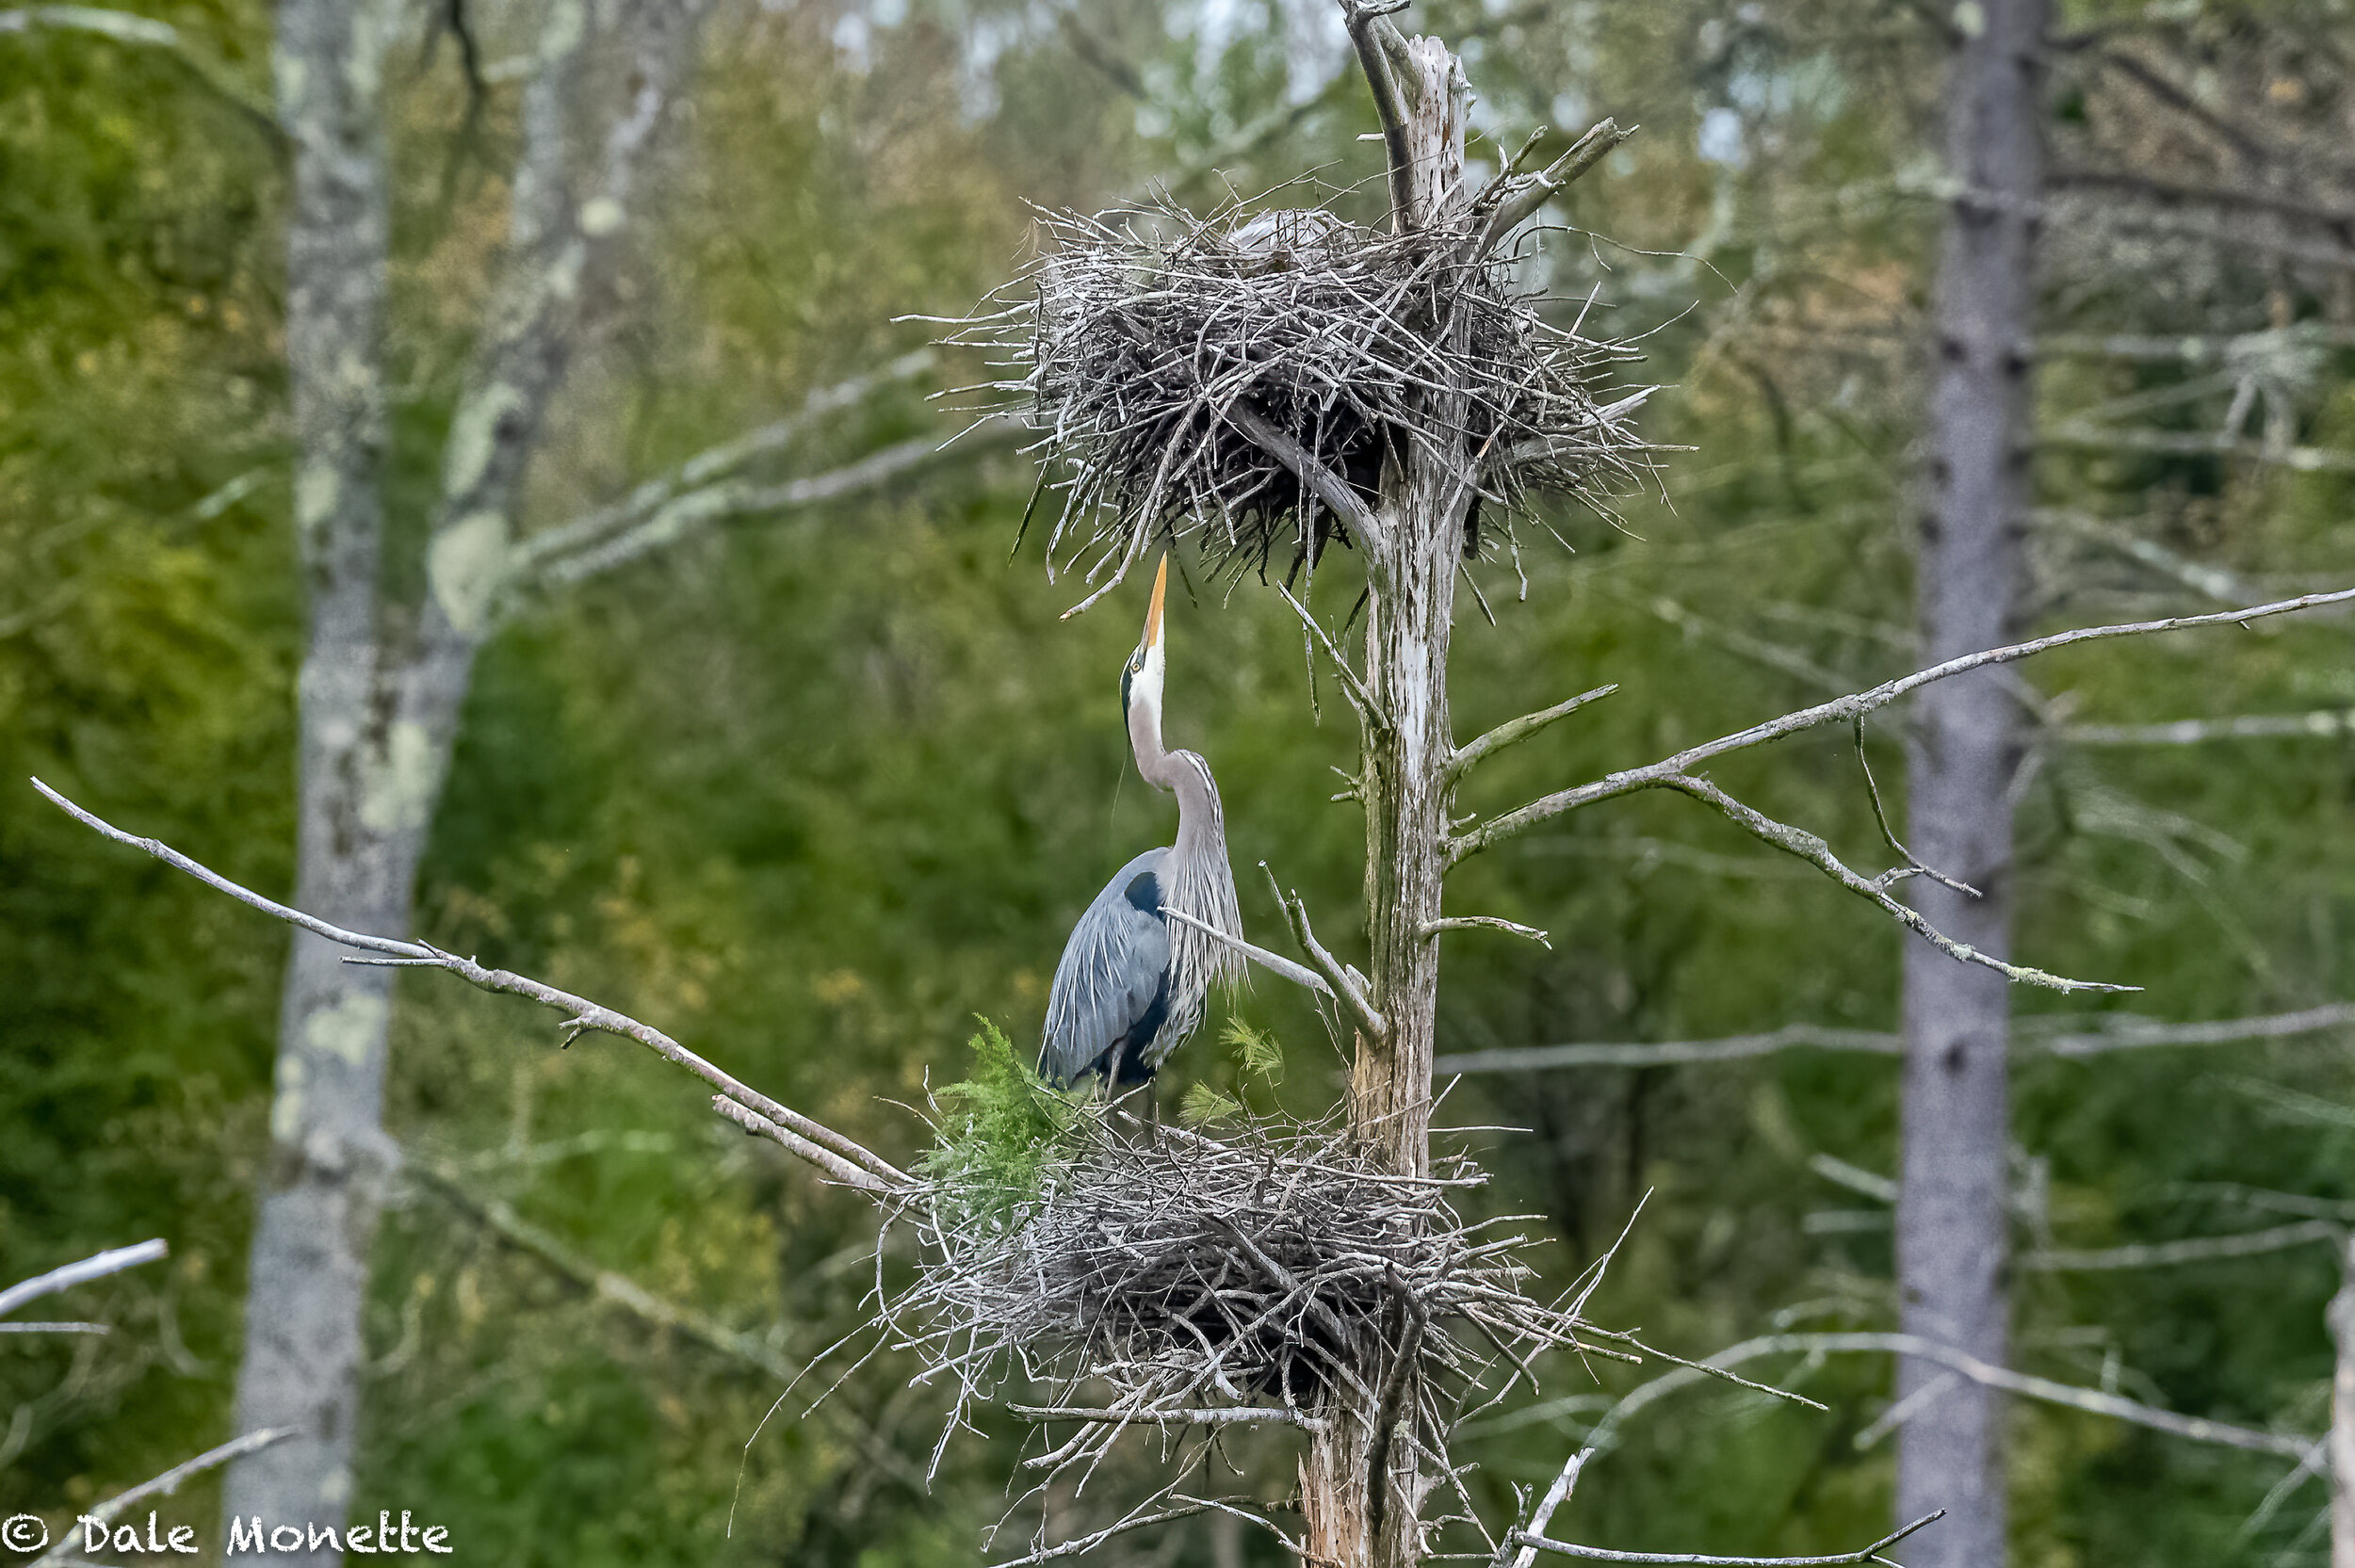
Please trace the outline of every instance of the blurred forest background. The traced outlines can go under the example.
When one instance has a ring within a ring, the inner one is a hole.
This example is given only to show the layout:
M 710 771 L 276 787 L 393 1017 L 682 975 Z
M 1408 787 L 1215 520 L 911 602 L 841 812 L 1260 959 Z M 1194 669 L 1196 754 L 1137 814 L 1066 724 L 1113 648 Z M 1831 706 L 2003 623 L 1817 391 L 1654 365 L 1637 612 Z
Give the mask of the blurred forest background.
M 155 1234 L 174 1253 L 71 1298 L 109 1337 L 0 1339 L 0 1510 L 53 1519 L 227 1437 L 287 933 L 277 924 L 103 841 L 41 802 L 29 774 L 226 872 L 283 896 L 293 864 L 295 673 L 302 652 L 284 330 L 285 152 L 268 125 L 271 15 L 257 0 L 137 8 L 167 27 L 140 39 L 0 16 L 0 1281 Z M 1173 816 L 1134 776 L 1114 718 L 1142 592 L 1098 606 L 1014 546 L 1034 475 L 1001 436 L 844 493 L 738 518 L 528 604 L 485 649 L 422 874 L 414 929 L 655 1023 L 768 1091 L 909 1158 L 981 1013 L 1033 1038 L 1074 916 Z M 1941 204 L 1936 151 L 1945 8 L 1898 0 L 1424 0 L 1405 20 L 1450 38 L 1480 92 L 1474 162 L 1609 113 L 1643 131 L 1555 207 L 1529 268 L 1591 331 L 1641 340 L 1668 456 L 1622 526 L 1566 511 L 1477 571 L 1455 656 L 1458 735 L 1608 681 L 1622 690 L 1519 750 L 1477 786 L 1484 807 L 1665 752 L 1908 669 L 1923 324 Z M 475 1560 L 509 1564 L 971 1563 L 1019 1454 L 1019 1428 L 954 1442 L 930 1495 L 917 1491 L 942 1402 L 886 1353 L 801 1419 L 806 1384 L 755 1431 L 797 1367 L 858 1324 L 875 1223 L 866 1205 L 716 1121 L 695 1085 L 625 1043 L 591 1036 L 568 1052 L 543 1013 L 442 977 L 403 978 L 394 1026 L 387 1123 L 405 1152 L 377 1239 L 355 1508 L 443 1523 Z M 2016 1366 L 2182 1412 L 2315 1433 L 2328 1422 L 2328 1227 L 2249 1256 L 2121 1261 L 2115 1248 L 2355 1218 L 2355 661 L 2344 618 L 2109 644 L 2022 667 L 2034 759 L 2020 789 L 2018 956 L 2146 989 L 2104 1000 L 2024 992 L 2015 1073 Z M 736 433 L 920 345 L 1022 264 L 1030 202 L 1093 210 L 1158 183 L 1197 207 L 1312 170 L 1352 186 L 1378 170 L 1375 121 L 1328 0 L 774 0 L 720 5 L 655 155 L 650 203 L 556 404 L 527 512 L 558 526 Z M 2355 581 L 2355 17 L 2343 0 L 2158 0 L 2063 7 L 2051 88 L 2029 630 L 2212 609 Z M 1465 1075 L 1448 1119 L 1526 1130 L 1481 1135 L 1498 1211 L 1542 1214 L 1566 1283 L 1653 1196 L 1596 1302 L 1689 1356 L 1777 1331 L 1890 1329 L 1898 930 L 1797 863 L 1678 799 L 1634 798 L 1514 843 L 1460 872 L 1456 902 L 1552 933 L 1549 951 L 1503 938 L 1451 941 L 1441 1000 L 1443 1050 L 1647 1045 L 1791 1031 L 1757 1055 L 1677 1064 L 1674 1052 Z M 386 59 L 395 182 L 390 572 L 418 575 L 416 541 L 505 209 L 528 0 L 410 8 Z M 1769 1366 L 1832 1408 L 1793 1409 L 1714 1386 L 1658 1401 L 1588 1475 L 1575 1505 L 1581 1539 L 1714 1552 L 1846 1550 L 1889 1511 L 1885 1356 Z M 1281 922 L 1255 862 L 1335 913 L 1356 905 L 1356 809 L 1326 801 L 1355 750 L 1345 712 L 1321 723 L 1295 622 L 1184 562 L 1172 617 L 1170 729 L 1216 770 L 1249 929 L 1273 946 Z M 2291 1468 L 2022 1400 L 2012 1407 L 2014 1560 L 2023 1565 L 2325 1560 L 2316 1481 L 2267 1496 Z M 1542 1396 L 1488 1415 L 1459 1451 L 1498 1495 L 1543 1482 L 1631 1370 L 1553 1367 Z M 1879 843 L 1844 732 L 1822 731 L 1725 769 L 1745 797 L 1868 858 Z M 1208 1031 L 1172 1066 L 1198 1082 L 1313 1111 L 1341 1061 L 1304 1002 L 1263 980 L 1234 1010 L 1288 1053 L 1275 1091 Z M 758 461 L 764 477 L 836 469 L 952 426 L 922 396 L 975 367 L 886 382 Z M 1219 1568 L 1277 1560 L 1198 1519 L 1126 1556 Z M 1290 1486 L 1279 1439 L 1234 1448 L 1272 1498 Z M 1902 794 L 1898 719 L 1871 733 L 1886 792 Z M 689 1316 L 665 1328 L 615 1296 L 618 1275 Z

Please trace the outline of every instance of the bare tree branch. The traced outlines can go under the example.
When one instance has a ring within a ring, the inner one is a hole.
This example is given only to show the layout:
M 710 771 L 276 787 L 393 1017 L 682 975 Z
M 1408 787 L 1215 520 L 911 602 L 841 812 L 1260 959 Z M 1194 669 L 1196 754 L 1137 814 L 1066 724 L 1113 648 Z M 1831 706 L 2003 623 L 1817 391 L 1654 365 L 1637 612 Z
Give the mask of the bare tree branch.
M 1405 8 L 1407 0 L 1342 0 L 1346 26 L 1371 91 L 1385 144 L 1393 223 L 1402 228 L 1410 222 L 1414 208 L 1413 153 L 1408 127 L 1411 111 L 1403 95 L 1402 73 L 1411 73 L 1414 65 L 1405 57 L 1405 40 L 1387 17 Z
M 2062 333 L 2046 334 L 2036 339 L 2037 350 L 2040 356 L 2074 356 L 2157 362 L 2179 362 L 2195 365 L 2226 363 L 2241 355 L 2256 357 L 2283 346 L 2355 347 L 2355 331 L 2314 320 L 2282 329 L 2233 334 L 2189 334 L 2174 335 Z
M 242 1435 L 189 1460 L 92 1508 L 87 1516 L 102 1525 L 111 1522 L 129 1507 L 151 1496 L 171 1495 L 185 1479 L 246 1454 L 258 1451 L 294 1434 L 291 1429 L 263 1429 Z M 53 1568 L 71 1560 L 73 1536 L 70 1532 L 56 1545 L 25 1568 Z
M 1450 916 L 1423 923 L 1420 929 L 1426 938 L 1436 937 L 1445 931 L 1454 929 L 1496 929 L 1533 940 L 1551 950 L 1550 934 L 1545 930 L 1507 919 L 1494 916 Z
M 1386 714 L 1340 650 L 1309 610 L 1280 583 L 1275 585 L 1277 592 L 1292 608 L 1325 654 L 1354 708 L 1368 730 L 1387 729 L 1389 722 Z
M 1532 1512 L 1525 1530 L 1513 1532 L 1542 1539 L 1555 1511 L 1572 1494 L 1591 1449 L 1580 1448 L 1572 1452 Z M 1509 1552 L 1510 1568 L 1532 1568 L 1536 1548 L 1524 1544 Z M 1501 1548 L 1493 1561 L 1493 1568 L 1507 1568 L 1509 1551 Z
M 1243 1406 L 1174 1410 L 1157 1409 L 1125 1410 L 1094 1407 L 1035 1406 L 1011 1403 L 1005 1407 L 1014 1414 L 1040 1422 L 1069 1421 L 1121 1425 L 1183 1425 L 1205 1426 L 1279 1424 L 1317 1431 L 1323 1423 L 1298 1410 L 1285 1407 Z
M 1461 779 L 1470 768 L 1589 704 L 1614 694 L 1620 687 L 1616 683 L 1592 689 L 1551 707 L 1506 720 L 1459 748 L 1449 761 L 1446 771 L 1450 783 Z
M 2190 558 L 2104 519 L 2070 509 L 2038 509 L 2030 515 L 2038 525 L 2059 527 L 2102 543 L 2214 601 L 2237 607 L 2263 603 L 2268 595 L 2231 572 Z
M 2147 452 L 2168 455 L 2229 456 L 2300 473 L 2355 472 L 2355 453 L 2307 446 L 2277 446 L 2222 432 L 2186 431 L 2107 428 L 2073 420 L 2059 422 L 2038 434 L 2038 444 L 2048 446 Z M 2355 251 L 2346 256 L 2347 265 L 2355 266 Z
M 1378 549 L 1383 530 L 1372 509 L 1342 477 L 1248 404 L 1238 399 L 1226 410 L 1226 418 L 1293 476 L 1325 506 L 1342 519 L 1359 538 Z
M 2224 1258 L 2243 1257 L 2320 1242 L 2340 1243 L 2346 1238 L 2347 1227 L 2340 1221 L 2317 1219 L 2240 1235 L 2189 1238 L 2161 1243 L 2136 1244 L 2099 1250 L 2044 1249 L 2020 1253 L 2013 1260 L 2016 1267 L 2037 1271 L 2058 1272 L 2099 1271 L 2175 1266 Z
M 1618 128 L 1614 119 L 1606 118 L 1589 128 L 1563 155 L 1543 170 L 1528 176 L 1501 177 L 1490 189 L 1495 192 L 1494 206 L 1475 245 L 1474 255 L 1485 255 L 1519 225 L 1632 136 L 1638 127 Z
M 810 393 L 798 411 L 708 448 L 633 490 L 627 496 L 564 525 L 541 531 L 518 544 L 516 571 L 521 577 L 561 573 L 568 559 L 604 547 L 618 537 L 636 532 L 694 493 L 706 490 L 757 459 L 787 449 L 829 413 L 857 405 L 882 387 L 902 383 L 920 376 L 935 363 L 936 356 L 927 348 L 901 356 L 877 370 L 851 378 Z M 558 580 L 573 580 L 585 573 L 575 571 Z
M 1175 908 L 1163 907 L 1162 913 L 1202 932 L 1279 976 L 1314 992 L 1329 996 L 1334 994 L 1324 978 L 1314 971 L 1218 929 Z
M 562 1028 L 567 1044 L 583 1032 L 604 1032 L 637 1041 L 721 1091 L 723 1096 L 750 1114 L 739 1123 L 770 1138 L 841 1184 L 882 1196 L 906 1187 L 908 1176 L 851 1140 L 747 1087 L 654 1027 L 538 981 L 443 951 L 430 945 L 349 931 L 252 892 L 154 839 L 138 837 L 114 827 L 35 779 L 34 787 L 72 816 L 110 839 L 140 849 L 245 904 L 340 945 L 388 957 L 347 962 L 444 968 L 481 989 L 527 997 L 568 1015 Z
M 1440 1057 L 1434 1062 L 1435 1073 L 1454 1075 L 1575 1068 L 1637 1068 L 1743 1059 L 1791 1048 L 1812 1048 L 1894 1056 L 1901 1052 L 1901 1038 L 1893 1033 L 1796 1023 L 1769 1031 L 1705 1040 L 1656 1043 L 1551 1044 L 1496 1048 Z M 2169 1024 L 2121 1014 L 2103 1014 L 2099 1028 L 2069 1030 L 2071 1015 L 2031 1015 L 2016 1020 L 2014 1044 L 2022 1050 L 2078 1059 L 2124 1049 L 2233 1043 L 2249 1040 L 2291 1037 L 2355 1025 L 2355 1004 L 2332 1004 L 2291 1012 L 2203 1022 Z
M 792 1386 L 809 1370 L 759 1340 L 698 1312 L 652 1294 L 624 1274 L 599 1268 L 546 1232 L 522 1220 L 505 1201 L 479 1198 L 452 1174 L 429 1166 L 412 1168 L 442 1198 L 509 1243 L 604 1301 L 611 1302 L 648 1323 L 677 1332 L 718 1353 Z M 926 1491 L 923 1475 L 863 1420 L 838 1403 L 820 1400 L 810 1411 L 841 1429 L 867 1460 L 917 1495 Z
M 2342 238 L 2355 238 L 2355 210 L 2319 205 L 2298 197 L 2254 186 L 2195 186 L 2135 171 L 2065 169 L 2052 171 L 2047 180 L 2052 188 L 2103 190 L 2124 193 L 2167 205 L 2200 205 L 2255 211 L 2290 219 L 2322 224 L 2337 231 Z
M 1372 1040 L 1387 1039 L 1389 1024 L 1363 993 L 1363 978 L 1338 960 L 1318 942 L 1309 924 L 1305 903 L 1296 893 L 1287 893 L 1278 885 L 1266 861 L 1259 863 L 1285 914 L 1293 936 L 1324 978 L 1336 997 Z
M 677 495 L 637 523 L 591 546 L 555 557 L 540 569 L 540 580 L 551 587 L 569 586 L 682 541 L 701 529 L 733 518 L 785 511 L 878 488 L 894 478 L 943 460 L 951 452 L 929 435 L 896 443 L 827 473 L 761 487 L 739 481 L 726 481 Z
M 1707 1040 L 1640 1043 L 1551 1044 L 1497 1048 L 1438 1057 L 1434 1061 L 1435 1075 L 1597 1067 L 1650 1067 L 1747 1059 L 1798 1046 L 1896 1056 L 1901 1048 L 1899 1037 L 1891 1033 L 1794 1024 L 1767 1032 Z
M 1865 690 L 1799 710 L 1700 744 L 1649 765 L 1616 772 L 1595 782 L 1548 795 L 1452 839 L 1450 864 L 1457 863 L 1539 822 L 1573 810 L 1653 787 L 1687 788 L 1693 768 L 1723 755 L 1757 746 L 1831 722 L 1850 720 L 1893 703 L 1920 687 L 1972 670 L 2008 664 L 2060 648 L 2096 640 L 2249 622 L 2355 600 L 2355 588 L 2210 614 L 2082 628 L 1961 656 L 1888 681 Z
M 2067 1020 L 2038 1018 L 2023 1020 L 2022 1043 L 2031 1048 L 2064 1057 L 2087 1057 L 2121 1049 L 2231 1043 L 2255 1039 L 2285 1038 L 2355 1025 L 2355 1004 L 2332 1004 L 2288 1012 L 2224 1020 L 2169 1024 L 2120 1014 L 2093 1031 L 2060 1032 L 2054 1026 Z
M 2147 725 L 2064 725 L 2050 732 L 2055 740 L 2073 745 L 2118 746 L 2190 745 L 2215 740 L 2293 737 L 2355 737 L 2355 708 L 2316 710 L 2299 714 L 2240 716 L 2205 719 L 2187 719 Z
M 2185 1439 L 2304 1461 L 2323 1438 L 2266 1431 L 2174 1413 L 2097 1390 L 2084 1388 L 1993 1366 L 1926 1338 L 1905 1334 L 1860 1332 L 1766 1335 L 1737 1344 L 1709 1358 L 1711 1366 L 1729 1366 L 1770 1355 L 1846 1352 L 1894 1353 L 1934 1361 L 1973 1382 L 2027 1398 L 2116 1418 Z M 1603 1452 L 1616 1442 L 1618 1429 L 1648 1404 L 1701 1376 L 1697 1371 L 1680 1369 L 1643 1384 L 1620 1400 L 1588 1436 L 1587 1447 Z
M 1821 837 L 1766 816 L 1703 778 L 1680 773 L 1663 784 L 1712 805 L 1762 840 L 1817 865 L 1838 884 L 1876 904 L 1892 918 L 1957 961 L 1991 969 L 2010 980 L 2062 992 L 2126 993 L 2141 989 L 2129 985 L 2071 979 L 2028 966 L 2015 965 L 1979 948 L 1949 938 L 1910 906 L 1896 898 L 1889 890 L 1899 878 L 1915 873 L 1912 865 L 1868 879 L 1843 865 Z
M 176 26 L 152 18 L 108 8 L 71 5 L 40 5 L 0 11 L 0 34 L 22 33 L 40 28 L 84 33 L 126 45 L 156 49 L 164 53 L 207 88 L 277 139 L 283 134 L 268 101 L 246 88 L 219 62 L 193 48 Z
M 1823 1568 L 1827 1565 L 1865 1563 L 1881 1560 L 1878 1553 L 1945 1515 L 1941 1509 L 1912 1522 L 1868 1546 L 1848 1553 L 1827 1556 L 1797 1557 L 1750 1557 L 1621 1551 L 1553 1541 L 1529 1531 L 1514 1530 L 1507 1539 L 1514 1544 L 1582 1559 L 1635 1563 L 1714 1565 L 1719 1568 Z
M 106 1251 L 21 1282 L 0 1292 L 0 1316 L 4 1316 L 29 1302 L 87 1282 L 167 1257 L 169 1245 L 159 1237 L 126 1247 Z

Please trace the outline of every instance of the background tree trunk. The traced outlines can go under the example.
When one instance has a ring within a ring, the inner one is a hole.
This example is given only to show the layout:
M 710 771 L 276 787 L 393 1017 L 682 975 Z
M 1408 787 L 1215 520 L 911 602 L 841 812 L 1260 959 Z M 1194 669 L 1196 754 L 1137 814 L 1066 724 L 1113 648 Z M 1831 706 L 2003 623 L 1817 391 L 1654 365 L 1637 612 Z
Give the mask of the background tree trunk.
M 389 224 L 381 95 L 383 8 L 328 0 L 286 0 L 279 7 L 275 70 L 281 120 L 294 147 L 294 194 L 289 222 L 287 339 L 297 437 L 296 519 L 308 581 L 311 630 L 300 678 L 298 904 L 338 925 L 365 930 L 403 930 L 423 822 L 401 798 L 401 769 L 426 760 L 397 756 L 381 689 L 377 622 L 386 398 L 382 358 Z M 252 1258 L 236 1414 L 237 1430 L 291 1426 L 300 1435 L 233 1464 L 225 1487 L 225 1513 L 270 1521 L 341 1520 L 349 1498 L 367 1251 L 394 1150 L 380 1129 L 392 970 L 345 965 L 333 944 L 298 932 L 284 982 L 268 1166 Z
M 2017 614 L 2026 503 L 2029 342 L 2042 156 L 2041 54 L 2048 12 L 2044 0 L 1995 0 L 1955 12 L 1961 36 L 1947 89 L 1947 168 L 1956 184 L 1935 291 L 1928 492 L 1918 565 L 1918 611 L 1925 663 L 2003 643 Z M 2007 1337 L 2008 989 L 2004 977 L 1908 941 L 1904 950 L 1903 1150 L 1896 1247 L 1903 1328 L 1996 1365 L 2006 1362 Z M 1913 881 L 1915 906 L 1954 938 L 1998 956 L 2008 952 L 2012 878 L 2012 784 L 2022 753 L 2019 712 L 2005 673 L 1990 670 L 1928 687 L 1918 700 L 1908 751 L 1909 846 L 1926 864 L 1980 890 L 1975 900 L 1923 878 Z M 1899 1365 L 1901 1401 L 1945 1379 L 1901 1429 L 1896 1511 L 1904 1520 L 1944 1507 L 1949 1517 L 1912 1546 L 1919 1568 L 1989 1568 L 2005 1560 L 2006 1508 L 2000 1402 L 1990 1391 L 1916 1359 Z
M 515 513 L 549 405 L 577 348 L 583 299 L 599 283 L 628 218 L 636 175 L 690 54 L 705 0 L 636 0 L 600 35 L 577 0 L 549 0 L 523 106 L 524 148 L 514 170 L 506 253 L 445 445 L 421 606 L 389 612 L 379 590 L 385 397 L 382 351 L 388 232 L 381 73 L 383 8 L 332 0 L 284 0 L 278 14 L 280 114 L 296 146 L 296 200 L 290 221 L 288 336 L 300 445 L 296 509 L 310 574 L 311 636 L 301 674 L 297 904 L 343 928 L 396 936 L 408 931 L 414 883 L 479 653 L 511 591 L 517 562 Z M 298 933 L 286 975 L 271 1119 L 271 1154 L 252 1258 L 237 1408 L 239 1427 L 289 1426 L 301 1435 L 236 1463 L 226 1482 L 226 1515 L 276 1523 L 340 1521 L 349 1500 L 369 1250 L 385 1183 L 398 1154 L 382 1127 L 393 969 L 349 965 L 330 943 Z M 611 45 L 618 76 L 607 113 L 582 114 L 591 47 Z M 333 1565 L 341 1554 L 322 1548 L 307 1560 Z

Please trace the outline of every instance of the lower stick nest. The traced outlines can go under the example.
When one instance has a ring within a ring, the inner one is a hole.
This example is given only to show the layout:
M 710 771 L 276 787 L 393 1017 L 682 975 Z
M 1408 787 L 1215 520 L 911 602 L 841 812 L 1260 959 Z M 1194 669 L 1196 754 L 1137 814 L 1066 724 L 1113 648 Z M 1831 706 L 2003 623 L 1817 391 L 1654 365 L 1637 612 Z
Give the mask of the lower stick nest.
M 1408 1383 L 1398 1368 L 1415 1367 L 1414 1423 L 1437 1439 L 1500 1363 L 1520 1375 L 1532 1355 L 1550 1347 L 1597 1350 L 1575 1309 L 1542 1305 L 1524 1293 L 1523 1237 L 1491 1235 L 1509 1220 L 1467 1221 L 1451 1199 L 1484 1180 L 1467 1156 L 1448 1157 L 1431 1179 L 1387 1175 L 1355 1154 L 1341 1126 L 1243 1120 L 1212 1135 L 1143 1125 L 1119 1113 L 1090 1109 L 1065 1131 L 1062 1155 L 1045 1166 L 1035 1196 L 1009 1204 L 997 1188 L 982 1203 L 954 1178 L 938 1178 L 906 1208 L 926 1240 L 917 1282 L 890 1305 L 893 1323 L 928 1364 L 924 1377 L 951 1383 L 960 1422 L 970 1406 L 996 1398 L 1009 1376 L 1058 1391 L 1056 1405 L 1030 1409 L 1092 1422 L 1050 1459 L 1068 1462 L 1102 1453 L 1122 1427 L 1212 1426 L 1266 1419 L 1314 1428 L 1337 1401 L 1372 1415 Z

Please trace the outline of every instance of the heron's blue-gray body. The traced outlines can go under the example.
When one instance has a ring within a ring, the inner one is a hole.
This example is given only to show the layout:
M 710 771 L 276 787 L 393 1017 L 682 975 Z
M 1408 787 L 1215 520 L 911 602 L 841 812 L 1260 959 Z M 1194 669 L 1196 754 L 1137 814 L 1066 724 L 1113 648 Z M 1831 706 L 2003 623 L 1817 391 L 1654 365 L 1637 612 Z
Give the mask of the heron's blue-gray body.
M 1072 930 L 1052 981 L 1040 1059 L 1041 1073 L 1063 1086 L 1093 1073 L 1118 1086 L 1147 1082 L 1169 1055 L 1199 1027 L 1212 983 L 1241 980 L 1243 962 L 1237 948 L 1186 921 L 1170 918 L 1173 912 L 1240 941 L 1240 914 L 1226 848 L 1221 802 L 1207 763 L 1195 752 L 1163 748 L 1160 714 L 1163 667 L 1161 617 L 1166 575 L 1165 559 L 1157 579 L 1145 634 L 1122 680 L 1124 714 L 1141 776 L 1177 797 L 1179 825 L 1175 845 L 1146 851 L 1128 863 L 1092 901 Z
M 1095 1073 L 1123 1086 L 1148 1081 L 1173 1050 L 1199 1028 L 1212 984 L 1240 980 L 1243 963 L 1233 948 L 1167 915 L 1172 907 L 1221 931 L 1240 934 L 1240 913 L 1225 848 L 1215 789 L 1200 758 L 1179 752 L 1198 774 L 1209 823 L 1189 822 L 1182 790 L 1179 844 L 1146 851 L 1129 862 L 1096 896 L 1073 929 L 1052 981 L 1041 1061 L 1042 1073 L 1063 1085 Z
M 1185 1031 L 1171 1028 L 1171 924 L 1162 909 L 1162 885 L 1171 851 L 1165 848 L 1146 851 L 1131 860 L 1095 898 L 1073 929 L 1054 976 L 1042 1069 L 1062 1085 L 1094 1073 L 1120 1085 L 1146 1081 L 1174 1041 Z

